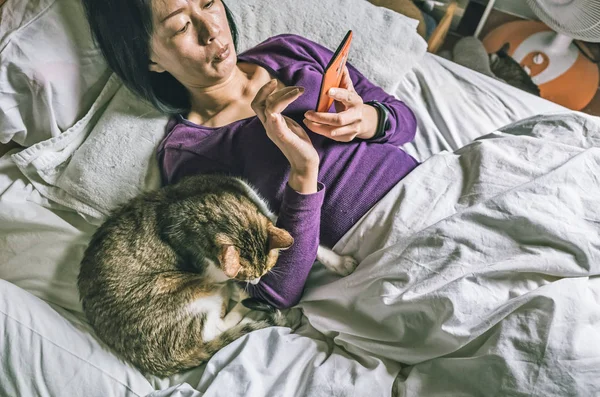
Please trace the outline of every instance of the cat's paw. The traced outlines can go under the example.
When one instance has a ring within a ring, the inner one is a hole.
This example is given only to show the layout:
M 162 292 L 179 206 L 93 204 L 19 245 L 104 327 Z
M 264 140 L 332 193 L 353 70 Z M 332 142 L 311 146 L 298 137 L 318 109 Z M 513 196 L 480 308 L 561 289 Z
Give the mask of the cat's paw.
M 339 261 L 333 269 L 335 273 L 342 276 L 346 276 L 354 272 L 354 271 L 358 265 L 358 261 L 351 256 L 343 256 L 341 261 Z

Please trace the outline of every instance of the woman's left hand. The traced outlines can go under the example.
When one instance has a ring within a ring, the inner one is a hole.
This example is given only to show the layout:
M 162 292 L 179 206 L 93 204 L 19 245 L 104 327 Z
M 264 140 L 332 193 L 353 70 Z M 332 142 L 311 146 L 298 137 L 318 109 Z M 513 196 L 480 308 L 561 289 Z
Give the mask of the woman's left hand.
M 355 91 L 346 66 L 345 65 L 343 72 L 340 88 L 332 88 L 327 94 L 334 99 L 335 113 L 308 111 L 305 114 L 304 124 L 312 131 L 316 133 L 337 141 L 344 142 L 349 142 L 356 138 L 364 139 L 368 139 L 374 136 L 377 128 L 378 116 L 377 110 L 372 106 L 364 104 L 362 99 Z

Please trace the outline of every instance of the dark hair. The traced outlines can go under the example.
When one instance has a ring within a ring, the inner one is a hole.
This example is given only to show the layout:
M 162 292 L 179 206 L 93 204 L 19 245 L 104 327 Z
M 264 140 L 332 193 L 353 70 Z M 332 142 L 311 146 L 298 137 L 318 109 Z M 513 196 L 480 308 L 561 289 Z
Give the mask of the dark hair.
M 153 28 L 152 19 L 151 0 L 82 0 L 93 36 L 109 66 L 121 79 L 129 89 L 151 103 L 162 112 L 171 114 L 178 113 L 184 113 L 190 110 L 190 103 L 188 93 L 184 86 L 168 72 L 158 73 L 149 71 L 150 53 L 150 41 Z M 235 48 L 237 49 L 238 33 L 233 16 L 223 1 Z

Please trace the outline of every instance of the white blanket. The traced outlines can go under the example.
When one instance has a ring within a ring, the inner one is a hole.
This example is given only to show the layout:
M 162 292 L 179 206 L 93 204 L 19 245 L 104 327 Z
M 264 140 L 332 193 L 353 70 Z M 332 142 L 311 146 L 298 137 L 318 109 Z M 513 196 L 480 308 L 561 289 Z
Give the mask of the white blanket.
M 185 385 L 152 394 L 156 396 L 180 395 L 227 396 L 301 395 L 314 396 L 369 396 L 388 395 L 396 376 L 397 396 L 585 396 L 600 393 L 600 277 L 600 221 L 600 122 L 575 114 L 527 119 L 482 138 L 455 153 L 441 153 L 427 160 L 390 191 L 337 245 L 338 250 L 356 255 L 361 261 L 355 273 L 342 279 L 319 268 L 312 272 L 301 305 L 311 325 L 335 341 L 334 345 L 306 326 L 297 335 L 280 328 L 258 331 L 224 348 L 208 364 L 195 394 Z
M 400 183 L 335 248 L 356 254 L 362 263 L 354 274 L 338 281 L 312 277 L 302 305 L 311 323 L 351 351 L 363 351 L 406 364 L 399 380 L 400 396 L 498 395 L 590 395 L 600 390 L 600 351 L 599 312 L 600 279 L 591 277 L 600 274 L 600 124 L 584 118 L 563 115 L 525 120 L 479 140 L 454 153 L 443 153 L 432 157 Z

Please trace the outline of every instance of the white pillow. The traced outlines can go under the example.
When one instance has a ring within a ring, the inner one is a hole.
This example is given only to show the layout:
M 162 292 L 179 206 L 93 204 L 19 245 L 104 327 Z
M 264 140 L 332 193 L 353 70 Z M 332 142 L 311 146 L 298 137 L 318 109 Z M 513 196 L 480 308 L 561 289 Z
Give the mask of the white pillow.
M 160 113 L 150 105 L 140 100 L 127 88 L 121 86 L 116 93 L 86 140 L 74 154 L 65 170 L 60 175 L 56 182 L 57 187 L 68 193 L 76 199 L 71 201 L 72 208 L 95 218 L 102 218 L 104 214 L 108 214 L 115 206 L 136 196 L 143 191 L 157 189 L 161 184 L 160 173 L 155 149 L 164 136 L 167 121 L 167 117 Z
M 0 9 L 0 88 L 0 142 L 5 143 L 12 139 L 21 145 L 28 146 L 56 136 L 69 128 L 87 112 L 109 78 L 110 74 L 99 50 L 93 45 L 80 0 L 8 0 Z

